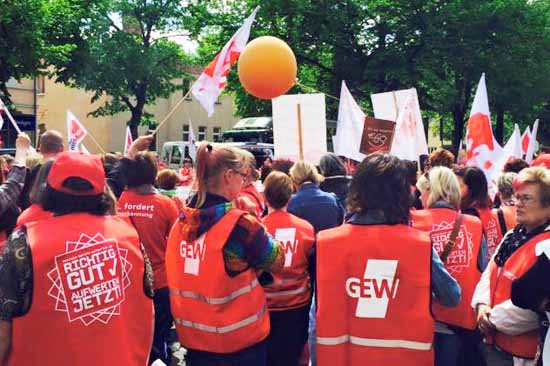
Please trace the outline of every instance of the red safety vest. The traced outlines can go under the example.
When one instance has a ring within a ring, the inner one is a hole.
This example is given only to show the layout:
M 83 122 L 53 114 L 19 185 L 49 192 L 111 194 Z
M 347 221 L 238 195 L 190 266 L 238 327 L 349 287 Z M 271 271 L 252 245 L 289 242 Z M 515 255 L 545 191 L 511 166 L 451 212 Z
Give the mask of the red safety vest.
M 40 204 L 32 204 L 20 214 L 17 220 L 16 229 L 31 222 L 40 220 L 47 219 L 53 216 L 53 212 L 45 211 Z
M 305 306 L 309 304 L 311 297 L 311 285 L 308 270 L 309 259 L 308 256 L 312 254 L 313 246 L 315 242 L 315 235 L 313 227 L 308 222 L 293 215 L 285 211 L 280 210 L 269 214 L 262 220 L 270 234 L 283 245 L 285 253 L 285 263 L 282 271 L 277 274 L 273 274 L 274 280 L 273 284 L 264 287 L 267 299 L 268 307 L 270 311 L 277 311 L 293 309 Z
M 434 332 L 434 322 L 430 310 L 431 294 L 430 285 L 431 257 L 432 249 L 428 234 L 404 225 L 359 225 L 345 224 L 337 228 L 323 231 L 318 234 L 317 248 L 317 357 L 319 366 L 331 365 L 408 366 L 420 366 L 433 365 L 433 354 L 432 343 Z
M 436 320 L 449 324 L 472 330 L 477 328 L 477 322 L 476 315 L 470 304 L 477 284 L 482 276 L 477 264 L 482 238 L 482 226 L 480 220 L 476 217 L 468 215 L 463 215 L 461 227 L 453 247 L 444 264 L 448 271 L 459 284 L 461 288 L 461 300 L 458 306 L 451 308 L 444 307 L 434 302 L 431 307 Z M 429 232 L 432 242 L 438 254 L 442 254 L 452 232 L 456 221 L 457 212 L 451 209 L 441 208 L 414 211 L 411 215 L 412 226 L 423 231 Z
M 33 299 L 29 312 L 21 317 L 13 319 L 12 349 L 8 362 L 10 366 L 98 365 L 120 365 L 143 366 L 147 364 L 153 336 L 153 302 L 144 292 L 144 261 L 137 233 L 125 220 L 112 216 L 100 216 L 79 213 L 60 216 L 27 224 L 28 241 L 32 255 L 33 275 Z M 55 235 L 51 234 L 55 227 Z
M 536 245 L 541 241 L 550 239 L 550 232 L 544 232 L 534 237 L 524 244 L 511 255 L 505 263 L 503 267 L 498 267 L 493 259 L 490 263 L 490 273 L 491 307 L 498 305 L 510 299 L 512 282 L 528 271 L 535 263 L 537 259 L 535 251 Z M 499 332 L 495 334 L 494 341 L 497 346 L 503 350 L 517 357 L 530 359 L 534 359 L 537 351 L 539 334 L 537 329 L 530 332 L 516 336 L 512 336 Z
M 499 222 L 497 216 L 492 213 L 493 209 L 487 208 L 485 209 L 477 209 L 478 214 L 482 224 L 485 237 L 487 245 L 487 254 L 491 253 L 488 258 L 489 260 L 500 243 L 502 236 L 499 226 Z
M 236 352 L 258 343 L 265 339 L 269 334 L 270 324 L 264 292 L 252 268 L 232 278 L 226 272 L 223 254 L 223 248 L 230 234 L 244 211 L 232 209 L 203 235 L 190 243 L 182 238 L 182 222 L 178 221 L 173 227 L 168 240 L 166 259 L 168 285 L 170 289 L 171 308 L 180 342 L 185 348 L 223 354 Z

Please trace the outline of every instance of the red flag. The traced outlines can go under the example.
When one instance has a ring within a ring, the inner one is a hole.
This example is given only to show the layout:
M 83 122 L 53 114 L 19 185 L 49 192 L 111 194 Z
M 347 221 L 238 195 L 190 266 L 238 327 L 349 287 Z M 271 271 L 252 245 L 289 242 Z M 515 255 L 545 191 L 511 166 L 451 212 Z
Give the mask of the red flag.
M 244 49 L 248 41 L 252 24 L 259 8 L 256 8 L 250 16 L 245 21 L 241 28 L 237 31 L 223 48 L 208 65 L 192 87 L 192 92 L 195 97 L 207 111 L 209 118 L 214 112 L 214 105 L 225 86 L 227 81 L 227 76 L 232 66 L 237 60 Z

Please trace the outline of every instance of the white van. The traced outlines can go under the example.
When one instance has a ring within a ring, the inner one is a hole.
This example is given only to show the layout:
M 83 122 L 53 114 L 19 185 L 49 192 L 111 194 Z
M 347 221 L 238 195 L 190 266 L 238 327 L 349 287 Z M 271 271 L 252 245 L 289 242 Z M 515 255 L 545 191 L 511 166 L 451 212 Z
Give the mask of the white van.
M 188 142 L 180 141 L 171 141 L 169 142 L 165 142 L 163 145 L 160 158 L 170 168 L 176 170 L 182 167 L 184 157 L 189 157 L 189 151 Z

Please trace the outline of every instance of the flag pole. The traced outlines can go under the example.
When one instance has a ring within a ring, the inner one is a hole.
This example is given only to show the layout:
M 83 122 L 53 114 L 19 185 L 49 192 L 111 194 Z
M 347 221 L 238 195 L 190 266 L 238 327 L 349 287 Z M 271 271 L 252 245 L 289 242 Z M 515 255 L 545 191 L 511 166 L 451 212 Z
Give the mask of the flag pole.
M 302 160 L 304 159 L 303 148 L 302 126 L 302 118 L 301 105 L 299 102 L 297 105 L 297 120 L 298 128 L 299 148 L 299 159 Z
M 318 90 L 317 90 L 314 88 L 303 84 L 296 80 L 296 85 L 305 90 L 306 89 L 308 89 L 312 91 L 317 93 L 323 93 L 322 92 Z M 324 94 L 328 97 L 337 101 L 341 100 L 340 99 L 336 97 L 326 93 L 324 93 L 322 94 Z
M 87 133 L 87 137 L 88 135 L 97 146 L 103 154 L 106 154 L 106 152 L 103 148 L 95 138 L 88 130 Z
M 170 111 L 159 124 L 153 132 L 152 135 L 153 135 L 157 134 L 160 129 L 168 120 L 173 114 L 183 101 L 188 97 L 192 90 L 193 89 L 189 89 L 187 92 Z
M 7 107 L 4 108 L 4 111 L 7 115 L 10 121 L 15 129 L 18 133 L 19 134 L 23 133 L 22 132 L 15 120 L 11 114 L 11 113 Z M 3 104 L 3 102 L 1 103 Z M 5 107 L 5 103 L 4 105 Z

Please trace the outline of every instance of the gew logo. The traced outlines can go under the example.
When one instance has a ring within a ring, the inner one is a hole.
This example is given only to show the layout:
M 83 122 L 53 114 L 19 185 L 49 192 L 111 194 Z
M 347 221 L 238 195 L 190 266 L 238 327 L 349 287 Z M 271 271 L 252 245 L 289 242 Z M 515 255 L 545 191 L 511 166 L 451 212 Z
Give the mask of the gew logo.
M 281 229 L 276 229 L 275 234 L 275 239 L 283 245 L 285 254 L 285 258 L 284 267 L 291 267 L 293 260 L 293 256 L 297 253 L 298 241 L 296 238 L 296 228 L 279 228 Z
M 204 242 L 205 238 L 204 234 L 197 239 L 197 240 L 190 242 L 183 240 L 180 243 L 180 254 L 183 259 L 184 257 L 184 273 L 189 274 L 195 275 L 199 275 L 200 269 L 200 262 L 205 259 L 206 246 Z
M 387 313 L 388 306 L 390 299 L 394 299 L 397 294 L 399 283 L 399 279 L 395 279 L 395 275 L 398 263 L 398 260 L 375 260 L 371 259 L 367 261 L 363 278 L 357 278 L 351 277 L 346 280 L 346 291 L 349 297 L 358 299 L 355 316 L 361 318 L 385 318 Z

